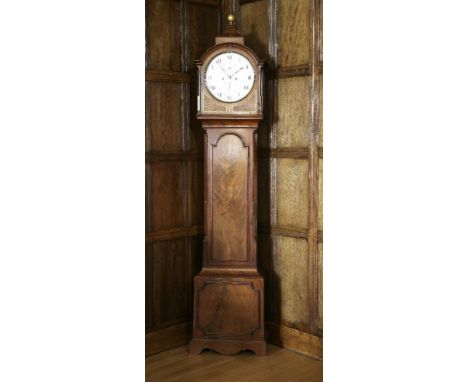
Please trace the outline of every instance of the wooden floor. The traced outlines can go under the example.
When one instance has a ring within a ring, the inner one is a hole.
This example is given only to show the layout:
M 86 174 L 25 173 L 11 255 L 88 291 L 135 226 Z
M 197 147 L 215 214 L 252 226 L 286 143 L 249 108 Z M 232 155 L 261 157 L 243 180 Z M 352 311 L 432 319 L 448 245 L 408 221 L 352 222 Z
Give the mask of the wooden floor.
M 322 382 L 322 361 L 315 360 L 288 350 L 268 344 L 268 355 L 264 357 L 259 357 L 250 352 L 245 352 L 232 356 L 221 355 L 210 351 L 205 351 L 199 355 L 189 355 L 186 346 L 174 349 L 155 355 L 146 358 L 146 382 L 168 382 L 172 381 L 193 382 L 201 381 L 206 382 L 212 381 L 221 382 L 233 381 L 240 382 L 260 382 L 264 381 L 273 382 L 279 381 L 290 382 Z

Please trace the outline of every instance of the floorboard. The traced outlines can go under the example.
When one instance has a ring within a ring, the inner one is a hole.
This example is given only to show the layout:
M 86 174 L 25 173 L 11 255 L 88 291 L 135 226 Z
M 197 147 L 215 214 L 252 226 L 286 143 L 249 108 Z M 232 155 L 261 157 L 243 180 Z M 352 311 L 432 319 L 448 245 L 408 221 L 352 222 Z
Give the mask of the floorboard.
M 160 353 L 146 358 L 146 382 L 208 382 L 212 381 L 221 382 L 261 382 L 265 381 L 272 382 L 322 382 L 322 361 L 315 360 L 288 350 L 268 344 L 268 355 L 264 357 L 255 356 L 252 352 L 245 352 L 232 356 L 221 355 L 210 351 L 205 351 L 199 355 L 189 355 L 185 346 Z

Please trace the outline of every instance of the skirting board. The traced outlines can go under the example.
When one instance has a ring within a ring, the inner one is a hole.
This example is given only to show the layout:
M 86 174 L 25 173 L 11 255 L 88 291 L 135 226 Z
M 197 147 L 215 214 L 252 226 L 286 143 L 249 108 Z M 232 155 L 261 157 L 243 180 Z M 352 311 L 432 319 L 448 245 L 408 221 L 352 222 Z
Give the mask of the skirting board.
M 323 356 L 323 338 L 312 335 L 304 332 L 271 322 L 266 322 L 267 337 L 267 341 L 271 343 L 285 348 L 310 357 L 316 359 L 322 360 Z
M 267 341 L 274 344 L 307 356 L 321 360 L 323 357 L 323 338 L 312 335 L 304 332 L 271 322 L 266 322 Z M 145 354 L 147 356 L 187 344 L 192 338 L 192 322 L 187 322 L 182 324 L 176 325 L 153 332 L 146 333 L 146 349 Z
M 187 344 L 192 339 L 192 321 L 176 325 L 155 331 L 146 333 L 145 338 L 145 355 L 147 356 L 151 355 L 180 346 Z

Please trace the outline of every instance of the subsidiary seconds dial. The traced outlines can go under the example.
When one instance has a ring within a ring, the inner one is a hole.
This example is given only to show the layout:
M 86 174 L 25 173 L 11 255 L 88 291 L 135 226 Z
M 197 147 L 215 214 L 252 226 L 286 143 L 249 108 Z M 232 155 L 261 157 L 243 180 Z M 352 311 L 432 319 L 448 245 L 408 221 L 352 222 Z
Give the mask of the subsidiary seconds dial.
M 224 52 L 214 57 L 208 65 L 205 75 L 205 84 L 210 93 L 217 99 L 223 102 L 236 102 L 242 99 L 248 95 L 254 84 L 255 78 L 255 72 L 249 60 L 239 53 L 231 52 Z

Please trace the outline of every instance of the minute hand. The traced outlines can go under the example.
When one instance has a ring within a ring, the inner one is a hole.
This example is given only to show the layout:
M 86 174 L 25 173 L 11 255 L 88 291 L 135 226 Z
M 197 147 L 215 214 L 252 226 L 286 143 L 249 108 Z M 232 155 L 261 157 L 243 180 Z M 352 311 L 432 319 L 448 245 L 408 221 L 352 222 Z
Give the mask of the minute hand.
M 244 67 L 242 67 L 238 69 L 234 74 L 237 74 L 240 70 L 244 69 Z

